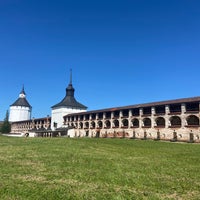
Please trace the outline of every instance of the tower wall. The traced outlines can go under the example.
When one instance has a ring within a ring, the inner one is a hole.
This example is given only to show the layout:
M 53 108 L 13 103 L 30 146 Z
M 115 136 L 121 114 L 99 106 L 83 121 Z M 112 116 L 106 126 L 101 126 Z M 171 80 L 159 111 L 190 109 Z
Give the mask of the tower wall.
M 22 106 L 11 106 L 10 108 L 9 121 L 12 122 L 18 121 L 29 120 L 31 119 L 31 108 Z
M 73 113 L 85 112 L 87 110 L 76 109 L 70 108 L 66 108 L 62 107 L 64 108 L 56 108 L 52 109 L 51 118 L 52 118 L 51 123 L 51 129 L 54 130 L 59 127 L 62 127 L 64 125 L 64 121 L 63 117 L 66 115 Z

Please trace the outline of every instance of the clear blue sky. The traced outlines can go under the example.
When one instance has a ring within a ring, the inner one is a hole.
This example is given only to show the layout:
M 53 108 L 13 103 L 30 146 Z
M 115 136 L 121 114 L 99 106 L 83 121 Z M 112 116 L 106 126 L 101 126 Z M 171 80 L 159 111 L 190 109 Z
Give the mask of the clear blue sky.
M 200 0 L 194 0 L 111 0 L 92 1 L 84 0 L 0 0 L 0 65 L 1 75 L 0 82 L 1 86 L 0 95 L 0 120 L 4 119 L 6 111 L 17 98 L 24 84 L 28 102 L 33 106 L 32 116 L 36 118 L 51 115 L 51 106 L 61 101 L 65 95 L 65 90 L 69 82 L 69 73 L 71 67 L 73 72 L 73 85 L 75 89 L 75 96 L 78 101 L 87 106 L 89 110 L 99 109 L 165 100 L 189 97 L 200 96 Z

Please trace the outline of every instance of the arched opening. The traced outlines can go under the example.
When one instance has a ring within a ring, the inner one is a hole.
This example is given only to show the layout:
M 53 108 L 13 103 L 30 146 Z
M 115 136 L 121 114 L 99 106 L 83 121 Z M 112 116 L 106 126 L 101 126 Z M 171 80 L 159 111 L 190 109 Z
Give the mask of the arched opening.
M 110 128 L 111 126 L 111 124 L 109 120 L 106 120 L 105 123 L 105 128 Z
M 171 126 L 175 126 L 180 127 L 181 125 L 181 118 L 177 116 L 172 116 L 170 119 Z
M 119 121 L 118 120 L 114 120 L 114 122 L 113 120 L 114 128 L 118 128 L 119 126 Z
M 156 120 L 156 126 L 159 127 L 165 127 L 165 119 L 163 117 L 160 117 L 156 118 L 155 122 Z
M 89 122 L 85 122 L 85 128 L 89 128 Z
M 98 128 L 102 128 L 103 124 L 102 121 L 98 121 Z
M 149 118 L 144 118 L 143 121 L 144 127 L 151 127 L 151 119 Z
M 95 122 L 93 120 L 91 123 L 91 128 L 95 128 L 96 126 Z
M 186 122 L 187 120 L 187 125 L 190 126 L 199 126 L 199 118 L 198 117 L 194 115 L 191 115 L 187 117 Z
M 74 128 L 74 123 L 72 121 L 70 124 L 71 125 L 69 126 Z
M 123 119 L 122 122 L 122 126 L 124 127 L 128 127 L 129 123 L 127 119 Z
M 79 124 L 80 129 L 83 129 L 83 123 L 81 121 Z
M 137 128 L 139 127 L 139 120 L 135 118 L 136 119 L 134 119 L 130 122 L 132 122 L 132 127 Z

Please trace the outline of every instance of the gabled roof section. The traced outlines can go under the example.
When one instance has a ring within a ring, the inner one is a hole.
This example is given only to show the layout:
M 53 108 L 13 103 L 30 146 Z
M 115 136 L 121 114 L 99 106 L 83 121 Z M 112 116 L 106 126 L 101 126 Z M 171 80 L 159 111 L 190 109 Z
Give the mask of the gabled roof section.
M 72 85 L 72 73 L 70 70 L 70 82 L 67 88 L 66 89 L 66 95 L 63 99 L 62 101 L 57 104 L 51 107 L 54 109 L 55 108 L 63 107 L 75 109 L 86 110 L 87 108 L 87 107 L 77 101 L 76 100 L 74 96 L 74 92 L 75 90 Z

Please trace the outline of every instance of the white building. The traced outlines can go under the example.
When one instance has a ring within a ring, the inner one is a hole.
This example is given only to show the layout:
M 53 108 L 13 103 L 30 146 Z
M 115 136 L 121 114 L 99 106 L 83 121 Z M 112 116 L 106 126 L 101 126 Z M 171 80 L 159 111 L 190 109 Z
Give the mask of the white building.
M 51 128 L 53 131 L 57 128 L 63 127 L 64 121 L 63 117 L 66 115 L 73 113 L 85 112 L 87 109 L 87 107 L 80 103 L 76 101 L 75 97 L 74 96 L 74 92 L 75 90 L 72 85 L 72 72 L 70 72 L 70 82 L 67 88 L 66 89 L 66 95 L 61 102 L 51 107 L 52 108 L 51 119 Z
M 31 114 L 32 108 L 31 106 L 26 99 L 26 94 L 24 90 L 24 85 L 22 89 L 22 90 L 19 95 L 19 97 L 10 107 L 9 120 L 10 122 L 14 122 L 26 120 L 30 120 L 31 118 Z

